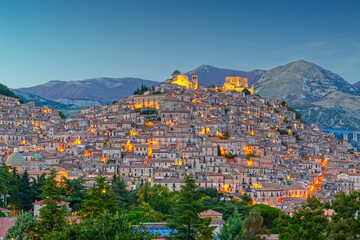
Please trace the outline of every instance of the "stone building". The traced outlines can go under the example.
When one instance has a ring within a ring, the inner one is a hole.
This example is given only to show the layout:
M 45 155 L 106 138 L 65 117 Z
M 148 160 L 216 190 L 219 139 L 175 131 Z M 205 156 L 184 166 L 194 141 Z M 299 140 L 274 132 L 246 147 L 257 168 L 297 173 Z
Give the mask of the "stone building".
M 224 86 L 223 84 L 222 90 L 225 92 L 229 91 L 233 91 L 242 92 L 245 88 L 249 90 L 252 95 L 254 92 L 254 85 L 252 85 L 249 89 L 248 83 L 248 79 L 244 77 L 234 76 L 227 76 L 225 79 Z
M 165 83 L 169 83 L 185 87 L 186 89 L 193 90 L 197 90 L 198 88 L 198 75 L 196 74 L 192 75 L 192 80 L 190 81 L 187 75 L 181 74 L 180 71 L 176 70 L 175 70 L 172 75 L 172 78 L 169 79 L 165 81 Z

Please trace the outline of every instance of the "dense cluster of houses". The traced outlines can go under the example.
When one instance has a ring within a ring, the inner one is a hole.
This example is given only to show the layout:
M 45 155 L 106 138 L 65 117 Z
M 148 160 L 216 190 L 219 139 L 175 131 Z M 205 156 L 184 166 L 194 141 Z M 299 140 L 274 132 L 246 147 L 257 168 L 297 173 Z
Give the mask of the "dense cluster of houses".
M 101 171 L 110 178 L 115 174 L 120 176 L 125 181 L 128 190 L 134 189 L 145 183 L 152 185 L 161 184 L 171 191 L 180 189 L 185 174 L 193 174 L 199 187 L 212 187 L 226 194 L 239 198 L 245 194 L 252 198 L 250 204 L 261 203 L 270 205 L 291 213 L 295 207 L 306 201 L 306 196 L 315 195 L 324 200 L 331 199 L 336 192 L 343 191 L 347 192 L 360 189 L 360 173 L 357 166 L 359 156 L 347 142 L 339 142 L 333 134 L 324 132 L 316 125 L 306 126 L 294 110 L 277 100 L 264 98 L 245 91 L 226 91 L 219 88 L 210 88 L 197 84 L 197 76 L 192 76 L 193 81 L 187 85 L 187 79 L 176 70 L 171 78 L 159 86 L 140 95 L 133 95 L 111 105 L 93 106 L 82 110 L 79 114 L 61 120 L 57 110 L 38 107 L 31 103 L 18 104 L 17 99 L 1 96 L 0 101 L 0 147 L 1 161 L 16 168 L 18 172 L 28 171 L 33 176 L 39 175 L 53 167 L 59 170 L 60 174 L 69 178 L 84 178 L 89 186 L 93 184 L 94 178 Z

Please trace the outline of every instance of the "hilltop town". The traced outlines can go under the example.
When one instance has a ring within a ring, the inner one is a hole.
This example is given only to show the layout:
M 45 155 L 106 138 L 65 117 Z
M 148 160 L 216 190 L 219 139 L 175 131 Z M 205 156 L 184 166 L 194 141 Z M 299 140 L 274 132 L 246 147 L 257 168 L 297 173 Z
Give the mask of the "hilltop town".
M 119 175 L 125 182 L 128 190 L 135 189 L 146 183 L 152 186 L 158 184 L 167 187 L 170 191 L 179 190 L 186 175 L 191 174 L 195 177 L 198 186 L 206 188 L 215 188 L 226 195 L 238 198 L 247 194 L 251 199 L 250 204 L 265 204 L 281 209 L 285 212 L 291 214 L 295 207 L 305 203 L 308 196 L 316 196 L 323 200 L 331 200 L 335 193 L 342 191 L 346 193 L 360 188 L 360 174 L 357 167 L 360 155 L 345 141 L 340 142 L 333 134 L 323 132 L 317 124 L 309 126 L 301 120 L 301 116 L 284 102 L 255 95 L 253 86 L 249 86 L 246 78 L 235 76 L 225 77 L 223 86 L 213 87 L 206 87 L 198 83 L 198 75 L 187 76 L 175 71 L 170 78 L 157 87 L 137 89 L 136 94 L 109 105 L 101 105 L 83 109 L 80 114 L 64 119 L 60 118 L 58 110 L 36 106 L 32 103 L 20 104 L 16 98 L 0 96 L 0 162 L 12 167 L 19 173 L 26 171 L 33 177 L 50 172 L 50 168 L 56 168 L 59 175 L 70 179 L 83 178 L 88 186 L 92 186 L 97 175 L 101 172 L 110 179 L 114 175 Z

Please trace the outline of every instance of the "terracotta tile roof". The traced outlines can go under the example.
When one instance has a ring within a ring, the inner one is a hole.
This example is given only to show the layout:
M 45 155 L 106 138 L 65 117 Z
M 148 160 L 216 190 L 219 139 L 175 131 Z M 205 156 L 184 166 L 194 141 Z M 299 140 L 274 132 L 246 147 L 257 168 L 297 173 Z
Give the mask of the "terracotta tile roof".
M 33 205 L 37 205 L 42 204 L 44 200 L 40 200 L 38 201 L 33 203 Z M 68 204 L 70 203 L 62 201 L 59 203 L 61 205 Z
M 16 219 L 16 217 L 4 217 L 0 218 L 0 238 L 6 237 L 5 236 L 5 235 L 7 231 L 14 223 Z
M 202 218 L 210 217 L 215 216 L 221 216 L 222 218 L 223 214 L 218 212 L 211 209 L 208 210 L 200 213 L 199 212 L 199 217 Z

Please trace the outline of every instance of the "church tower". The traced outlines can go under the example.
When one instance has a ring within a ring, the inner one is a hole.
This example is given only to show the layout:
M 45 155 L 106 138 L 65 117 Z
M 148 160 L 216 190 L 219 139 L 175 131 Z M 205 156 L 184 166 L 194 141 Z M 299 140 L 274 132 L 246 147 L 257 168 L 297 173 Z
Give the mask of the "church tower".
M 194 90 L 197 90 L 198 86 L 198 76 L 199 75 L 196 74 L 192 75 L 192 85 Z

